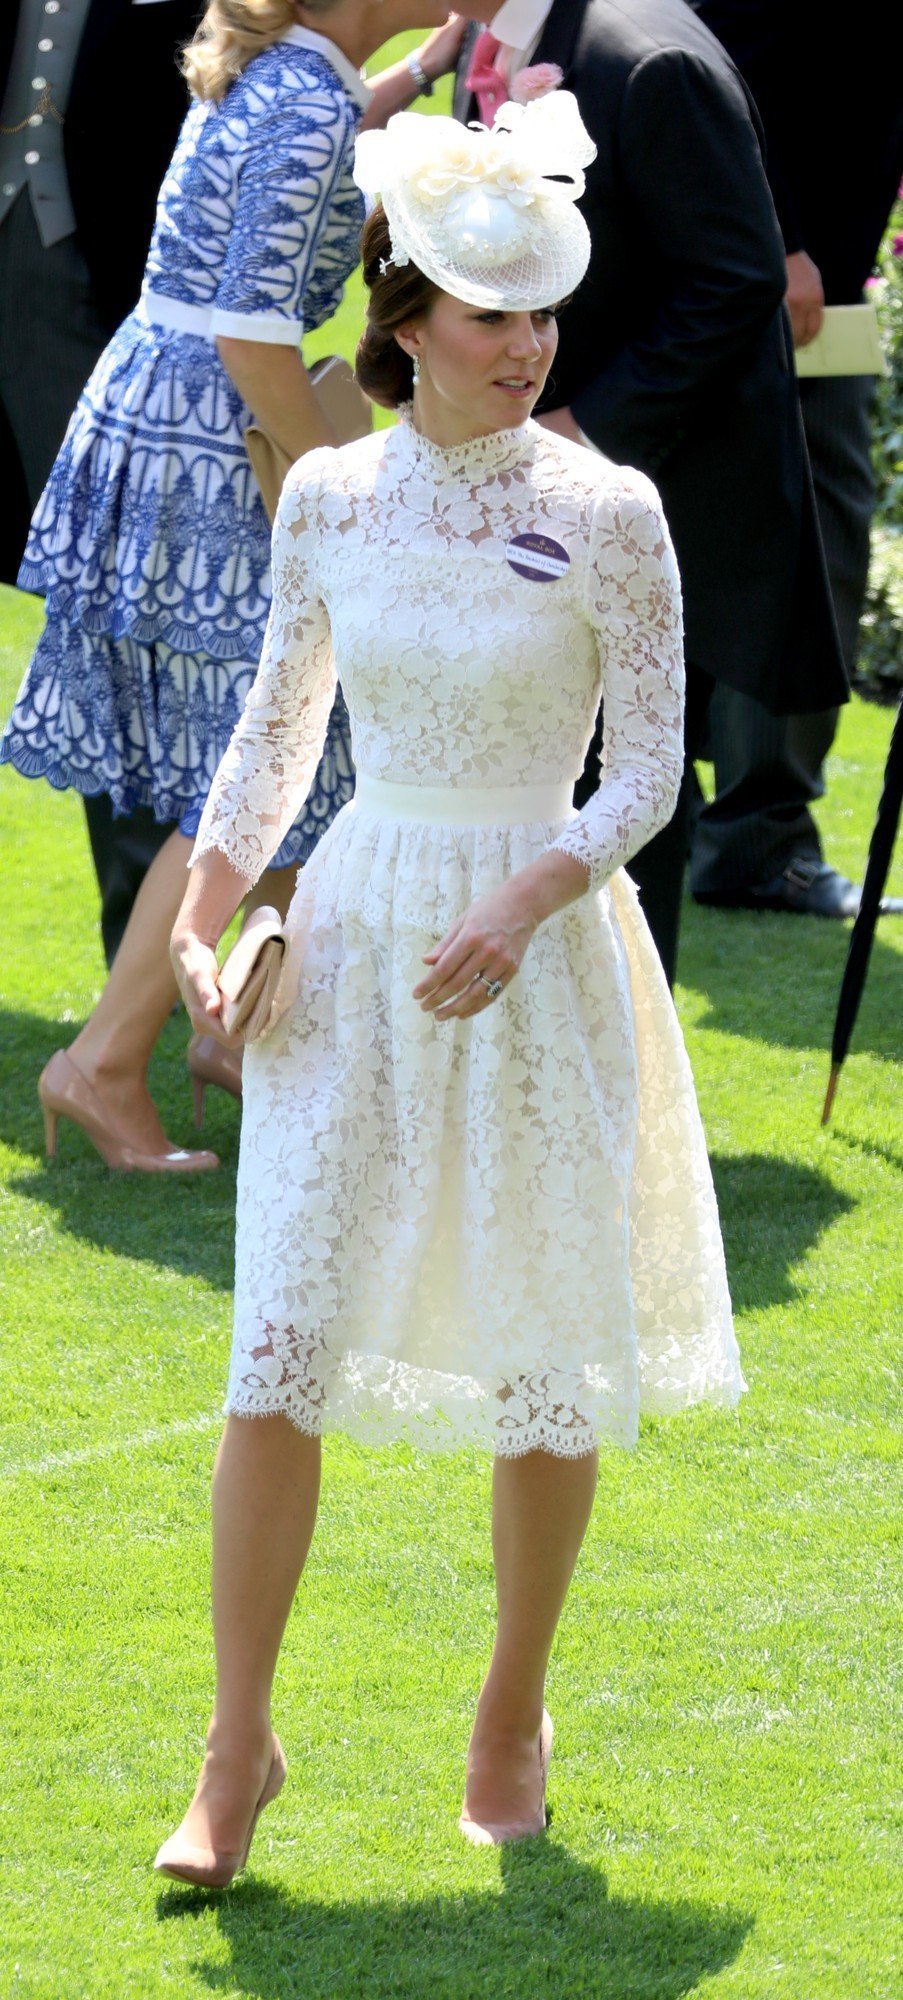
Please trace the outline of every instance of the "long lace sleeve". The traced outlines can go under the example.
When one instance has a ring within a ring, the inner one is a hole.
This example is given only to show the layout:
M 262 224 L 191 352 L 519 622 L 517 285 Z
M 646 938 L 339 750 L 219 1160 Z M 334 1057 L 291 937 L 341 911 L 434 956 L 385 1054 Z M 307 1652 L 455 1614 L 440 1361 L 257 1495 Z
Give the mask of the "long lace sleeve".
M 684 676 L 680 584 L 672 543 L 655 488 L 642 474 L 618 472 L 601 494 L 594 513 L 586 588 L 586 611 L 598 636 L 602 669 L 603 739 L 600 787 L 554 845 L 578 859 L 587 869 L 593 886 L 600 886 L 668 822 L 675 808 L 683 769 Z
M 316 510 L 318 489 L 325 453 L 311 452 L 294 468 L 286 481 L 275 522 L 272 547 L 273 596 L 260 665 L 243 712 L 215 776 L 199 826 L 192 861 L 214 848 L 222 853 L 251 886 L 256 882 L 299 812 L 310 789 L 323 749 L 336 680 L 328 614 L 317 593 L 316 570 L 317 545 Z

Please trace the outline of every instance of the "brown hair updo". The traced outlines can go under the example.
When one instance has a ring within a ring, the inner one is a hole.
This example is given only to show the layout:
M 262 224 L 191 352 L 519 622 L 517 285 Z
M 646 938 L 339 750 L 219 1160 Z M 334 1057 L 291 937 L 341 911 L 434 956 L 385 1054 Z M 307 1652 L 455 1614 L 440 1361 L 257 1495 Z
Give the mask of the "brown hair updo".
M 356 351 L 355 372 L 362 389 L 373 401 L 390 410 L 411 399 L 413 391 L 413 361 L 394 338 L 397 329 L 412 319 L 427 315 L 439 290 L 413 263 L 398 267 L 391 262 L 392 252 L 388 222 L 382 204 L 377 201 L 362 231 L 363 276 L 368 292 L 366 324 Z

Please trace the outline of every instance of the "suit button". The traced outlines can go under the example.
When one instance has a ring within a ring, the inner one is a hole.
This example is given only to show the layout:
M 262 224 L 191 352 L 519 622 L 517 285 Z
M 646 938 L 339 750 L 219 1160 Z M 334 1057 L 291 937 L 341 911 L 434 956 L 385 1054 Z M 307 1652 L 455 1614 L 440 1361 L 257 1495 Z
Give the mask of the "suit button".
M 34 165 L 39 163 L 41 157 L 39 152 L 35 151 L 27 151 L 24 157 L 26 165 Z

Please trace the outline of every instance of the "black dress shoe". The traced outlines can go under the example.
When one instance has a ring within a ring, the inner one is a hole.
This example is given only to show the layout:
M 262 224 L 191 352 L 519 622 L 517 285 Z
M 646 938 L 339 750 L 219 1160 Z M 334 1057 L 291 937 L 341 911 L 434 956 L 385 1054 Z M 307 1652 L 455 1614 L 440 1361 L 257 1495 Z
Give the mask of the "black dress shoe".
M 858 914 L 861 895 L 861 888 L 816 856 L 802 855 L 793 859 L 780 874 L 764 884 L 752 886 L 732 897 L 717 898 L 710 896 L 697 899 L 708 903 L 721 902 L 722 906 L 755 908 L 839 919 L 852 919 Z M 882 900 L 880 908 L 882 914 L 903 914 L 903 899 L 889 897 Z

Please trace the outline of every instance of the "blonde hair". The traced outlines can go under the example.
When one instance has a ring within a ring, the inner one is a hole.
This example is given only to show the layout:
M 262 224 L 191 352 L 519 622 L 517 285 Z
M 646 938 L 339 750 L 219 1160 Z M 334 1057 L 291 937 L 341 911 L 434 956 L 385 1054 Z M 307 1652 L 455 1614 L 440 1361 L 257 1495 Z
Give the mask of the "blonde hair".
M 194 98 L 202 100 L 219 100 L 251 60 L 283 37 L 288 29 L 298 24 L 298 15 L 294 0 L 210 0 L 194 36 L 183 52 L 182 69 Z M 316 14 L 329 12 L 336 0 L 304 0 L 305 11 Z

